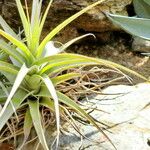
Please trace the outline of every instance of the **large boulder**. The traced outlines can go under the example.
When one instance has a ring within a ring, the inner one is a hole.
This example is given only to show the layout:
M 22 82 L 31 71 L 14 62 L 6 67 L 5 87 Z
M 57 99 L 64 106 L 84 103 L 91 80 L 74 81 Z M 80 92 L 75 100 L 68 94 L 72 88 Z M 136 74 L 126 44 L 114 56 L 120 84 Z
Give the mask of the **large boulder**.
M 77 19 L 73 24 L 77 29 L 83 29 L 84 31 L 102 32 L 115 30 L 117 28 L 111 24 L 102 12 L 102 11 L 105 12 L 117 13 L 125 15 L 128 15 L 127 8 L 127 6 L 131 4 L 131 0 L 108 0 L 103 3 L 92 9 Z M 55 15 L 59 17 L 57 19 L 62 18 L 64 21 L 64 18 L 68 17 L 76 12 L 77 12 L 91 4 L 92 2 L 96 2 L 97 0 L 56 0 L 53 4 L 53 9 L 52 9 Z M 49 16 L 52 20 L 53 15 Z
M 108 12 L 126 15 L 128 15 L 127 7 L 131 4 L 132 0 L 106 0 L 105 2 L 92 9 L 77 19 L 62 32 L 61 33 L 58 39 L 61 39 L 61 41 L 66 41 L 77 36 L 79 32 L 91 32 L 96 34 L 99 39 L 105 42 L 105 41 L 110 40 L 110 31 L 118 30 L 105 16 L 102 12 Z M 45 34 L 54 27 L 61 22 L 70 16 L 84 8 L 92 3 L 93 3 L 99 0 L 54 0 L 50 11 L 48 15 L 47 21 L 45 27 Z M 0 12 L 4 17 L 7 21 L 7 22 L 15 27 L 21 25 L 17 10 L 15 4 L 15 0 L 0 0 Z M 43 0 L 43 4 L 44 8 L 46 6 L 48 2 L 47 0 Z M 32 1 L 28 0 L 29 6 L 31 6 L 31 2 Z M 101 34 L 98 33 L 103 33 Z

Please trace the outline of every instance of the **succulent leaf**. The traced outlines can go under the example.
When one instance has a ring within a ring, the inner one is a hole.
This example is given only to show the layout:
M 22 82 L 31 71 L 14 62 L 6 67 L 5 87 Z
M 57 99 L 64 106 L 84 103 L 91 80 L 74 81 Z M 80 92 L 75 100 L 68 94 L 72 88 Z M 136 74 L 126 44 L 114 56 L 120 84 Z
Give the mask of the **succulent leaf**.
M 148 0 L 149 1 L 143 0 L 133 0 L 134 8 L 136 13 L 138 17 L 142 18 L 146 18 L 150 19 L 150 1 Z
M 137 36 L 147 40 L 150 40 L 150 31 L 149 29 L 150 19 L 141 18 L 133 17 L 129 17 L 117 15 L 111 14 L 107 14 L 107 17 L 113 22 L 117 25 L 119 26 L 126 31 L 131 34 L 135 36 Z

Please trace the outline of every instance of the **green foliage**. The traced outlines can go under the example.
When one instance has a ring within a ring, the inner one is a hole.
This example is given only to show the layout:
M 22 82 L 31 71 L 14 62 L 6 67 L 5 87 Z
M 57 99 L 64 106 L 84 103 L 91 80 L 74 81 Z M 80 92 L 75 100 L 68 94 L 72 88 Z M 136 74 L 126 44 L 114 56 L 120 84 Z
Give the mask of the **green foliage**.
M 74 73 L 59 75 L 58 73 L 61 71 L 80 66 L 91 65 L 101 65 L 113 68 L 114 69 L 120 69 L 126 71 L 146 80 L 143 76 L 135 72 L 115 63 L 100 59 L 96 59 L 80 55 L 63 53 L 57 54 L 61 52 L 69 46 L 74 42 L 86 36 L 89 36 L 90 34 L 85 35 L 72 40 L 65 44 L 61 47 L 59 49 L 54 47 L 51 40 L 57 33 L 72 21 L 93 7 L 99 4 L 105 0 L 101 0 L 91 5 L 72 16 L 60 24 L 45 37 L 43 41 L 40 42 L 40 38 L 45 20 L 49 9 L 51 5 L 52 1 L 50 1 L 44 14 L 41 14 L 42 0 L 33 0 L 31 15 L 31 19 L 30 19 L 28 10 L 25 12 L 22 5 L 20 0 L 16 0 L 17 7 L 22 21 L 23 29 L 24 27 L 25 38 L 23 39 L 12 30 L 2 17 L 0 17 L 0 24 L 4 30 L 0 29 L 0 35 L 5 38 L 0 40 L 0 48 L 3 52 L 3 55 L 1 55 L 0 66 L 0 73 L 6 78 L 7 82 L 1 83 L 0 94 L 0 101 L 3 107 L 0 113 L 0 132 L 4 128 L 7 122 L 14 113 L 18 117 L 16 111 L 24 106 L 25 110 L 24 127 L 24 139 L 21 147 L 25 144 L 29 137 L 32 126 L 34 126 L 37 135 L 41 144 L 45 150 L 48 149 L 44 133 L 45 131 L 44 126 L 42 123 L 42 116 L 40 111 L 41 106 L 47 107 L 49 109 L 55 112 L 56 116 L 57 134 L 57 147 L 59 139 L 60 120 L 60 116 L 65 112 L 66 108 L 60 106 L 65 106 L 69 107 L 81 116 L 88 120 L 92 124 L 101 132 L 106 136 L 105 134 L 90 115 L 71 99 L 67 96 L 62 93 L 55 88 L 57 85 L 62 83 L 75 77 L 77 77 L 80 75 Z M 7 39 L 8 43 L 3 39 Z M 55 72 L 57 76 L 53 76 Z
M 150 2 L 147 0 L 133 0 L 134 8 L 134 9 L 136 13 L 139 18 L 146 18 L 150 19 Z
M 134 17 L 131 17 L 123 16 L 111 14 L 107 14 L 108 18 L 116 24 L 118 25 L 126 31 L 135 36 L 137 36 L 147 40 L 150 40 L 150 29 L 149 31 L 150 25 L 150 1 L 148 0 L 133 0 L 133 2 L 136 14 L 138 15 Z

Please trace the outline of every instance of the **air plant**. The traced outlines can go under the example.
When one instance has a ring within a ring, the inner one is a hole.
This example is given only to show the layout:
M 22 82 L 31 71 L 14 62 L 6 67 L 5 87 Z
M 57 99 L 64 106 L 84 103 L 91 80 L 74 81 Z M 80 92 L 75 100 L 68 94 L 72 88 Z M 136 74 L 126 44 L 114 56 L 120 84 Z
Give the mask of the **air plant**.
M 57 85 L 69 80 L 81 76 L 77 73 L 59 74 L 59 72 L 72 68 L 81 66 L 94 65 L 101 65 L 109 67 L 113 69 L 120 69 L 128 72 L 138 76 L 146 80 L 143 76 L 118 64 L 105 60 L 92 58 L 76 54 L 62 53 L 66 48 L 76 41 L 85 37 L 91 35 L 91 34 L 84 35 L 72 40 L 58 48 L 55 48 L 52 41 L 53 37 L 66 26 L 75 19 L 93 7 L 103 2 L 105 0 L 101 0 L 92 4 L 69 18 L 60 24 L 55 28 L 41 41 L 40 39 L 45 20 L 52 2 L 52 0 L 49 3 L 43 15 L 42 15 L 41 11 L 42 5 L 42 0 L 33 0 L 32 8 L 31 13 L 31 18 L 29 12 L 27 8 L 27 3 L 25 0 L 26 7 L 26 11 L 24 10 L 20 0 L 15 0 L 16 2 L 20 17 L 23 25 L 24 37 L 22 38 L 12 30 L 2 17 L 0 17 L 0 24 L 3 29 L 4 30 L 0 29 L 0 34 L 3 38 L 0 39 L 0 48 L 3 52 L 1 56 L 0 65 L 0 73 L 4 76 L 5 80 L 0 82 L 0 102 L 3 107 L 0 112 L 0 131 L 6 127 L 7 122 L 11 117 L 14 114 L 19 123 L 19 119 L 17 111 L 21 108 L 25 108 L 25 113 L 23 129 L 24 137 L 23 144 L 28 140 L 32 127 L 34 127 L 40 143 L 45 150 L 49 150 L 45 137 L 45 131 L 44 127 L 42 123 L 41 108 L 42 106 L 48 108 L 50 111 L 55 112 L 56 119 L 57 133 L 57 147 L 58 145 L 60 129 L 60 116 L 63 115 L 68 107 L 70 108 L 90 122 L 93 125 L 103 134 L 107 137 L 112 144 L 113 144 L 107 136 L 97 124 L 93 118 L 73 100 L 63 93 L 55 88 Z

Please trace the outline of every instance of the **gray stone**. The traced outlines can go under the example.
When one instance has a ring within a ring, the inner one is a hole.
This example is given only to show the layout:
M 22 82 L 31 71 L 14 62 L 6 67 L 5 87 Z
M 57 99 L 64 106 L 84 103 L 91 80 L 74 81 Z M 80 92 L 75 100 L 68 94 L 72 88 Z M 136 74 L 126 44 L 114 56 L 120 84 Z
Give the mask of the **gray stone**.
M 131 4 L 131 0 L 108 0 L 103 3 L 92 9 L 77 19 L 73 24 L 74 27 L 75 25 L 77 29 L 83 29 L 84 31 L 95 32 L 101 32 L 112 31 L 116 30 L 116 27 L 112 25 L 112 23 L 108 21 L 108 20 L 103 14 L 101 11 L 107 12 L 116 13 L 124 15 L 128 15 L 128 13 L 126 7 L 127 5 Z M 60 19 L 66 16 L 68 17 L 69 16 L 75 12 L 76 12 L 86 7 L 92 3 L 92 2 L 96 2 L 97 0 L 75 0 L 66 0 L 60 1 L 62 0 L 56 0 L 53 5 L 53 8 L 51 9 L 55 10 L 56 13 L 54 14 L 58 15 Z M 66 11 L 68 11 L 68 15 L 66 13 Z M 58 12 L 60 13 L 57 13 Z
M 116 146 L 118 150 L 150 150 L 150 148 L 147 143 L 147 141 L 150 136 L 150 120 L 149 116 L 150 112 L 150 84 L 145 83 L 134 86 L 127 86 L 123 85 L 113 86 L 107 88 L 102 92 L 108 94 L 119 94 L 117 95 L 99 95 L 83 103 L 87 106 L 90 105 L 105 112 L 94 111 L 91 115 L 99 121 L 106 123 L 111 127 L 105 132 Z M 101 134 L 93 127 L 89 125 L 84 126 L 79 123 L 77 123 L 79 129 L 87 138 L 91 139 L 96 142 L 90 141 L 86 139 L 82 139 L 77 133 L 71 126 L 66 126 L 66 130 L 70 132 L 65 132 L 61 135 L 60 146 L 60 150 L 70 150 L 68 149 L 76 150 L 80 149 L 89 150 L 112 150 L 114 149 L 107 139 Z M 102 142 L 101 144 L 97 144 L 96 141 Z
M 135 51 L 143 52 L 147 52 L 150 53 L 150 41 L 137 37 L 134 37 L 134 40 L 132 44 L 132 49 Z
M 83 101 L 83 108 L 92 108 L 96 110 L 89 114 L 91 115 L 97 120 L 108 125 L 109 127 L 99 124 L 102 128 L 106 127 L 104 131 L 114 144 L 118 150 L 150 150 L 150 146 L 147 143 L 150 137 L 150 116 L 149 118 L 150 110 L 150 83 L 143 83 L 133 86 L 127 86 L 123 85 L 111 86 L 102 91 L 107 95 L 98 95 L 95 97 L 90 97 Z M 59 150 L 102 150 L 114 150 L 114 148 L 103 134 L 97 131 L 97 129 L 90 124 L 84 125 L 78 122 L 76 122 L 77 127 L 80 132 L 84 137 L 79 134 L 69 123 L 65 123 L 61 129 L 61 133 L 59 145 Z M 56 128 L 52 126 L 46 131 L 47 140 L 50 149 L 56 135 Z M 29 144 L 24 147 L 24 150 L 28 149 L 29 150 L 35 149 L 39 141 L 34 142 Z M 37 150 L 44 150 L 41 146 Z

